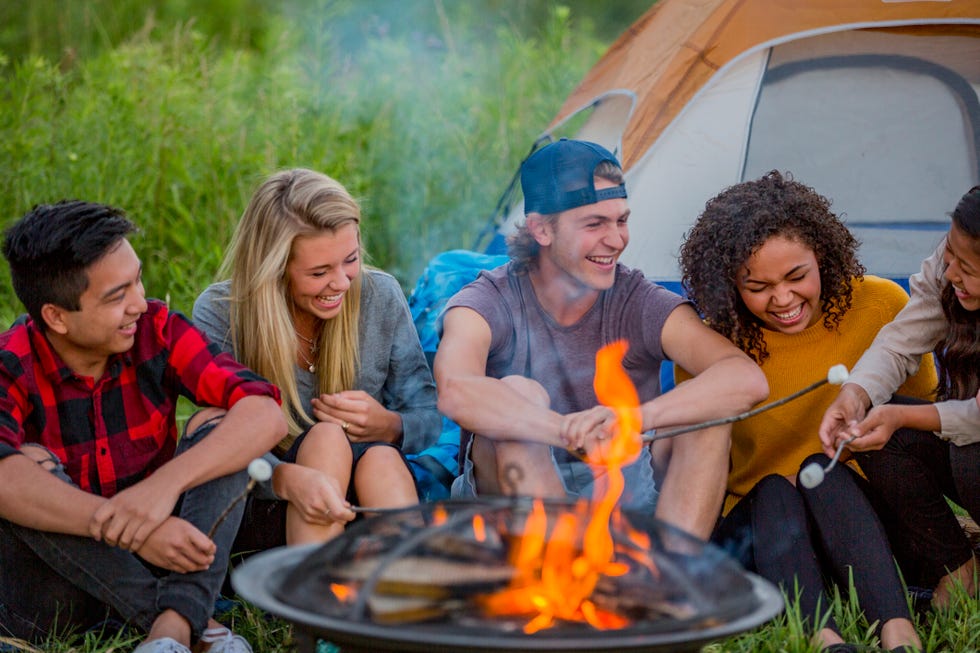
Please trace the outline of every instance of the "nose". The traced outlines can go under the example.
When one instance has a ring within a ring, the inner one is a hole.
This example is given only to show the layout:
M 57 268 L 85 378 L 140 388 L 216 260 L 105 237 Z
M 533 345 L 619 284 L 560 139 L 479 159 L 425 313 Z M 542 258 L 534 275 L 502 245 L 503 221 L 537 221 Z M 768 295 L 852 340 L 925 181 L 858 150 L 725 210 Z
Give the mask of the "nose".
M 351 280 L 343 269 L 337 269 L 331 276 L 328 281 L 328 285 L 332 291 L 345 291 L 351 286 Z
M 129 313 L 139 315 L 145 313 L 148 307 L 145 295 L 145 290 L 141 281 L 136 288 L 135 295 L 129 306 Z
M 770 297 L 770 303 L 777 307 L 785 307 L 791 305 L 793 302 L 793 290 L 784 284 L 777 284 L 772 290 Z
M 609 247 L 620 250 L 624 249 L 629 240 L 629 232 L 626 224 L 620 224 L 613 222 L 606 234 L 604 241 Z
M 957 261 L 952 257 L 947 257 L 947 266 L 944 272 L 944 277 L 950 282 L 955 284 L 959 282 L 961 276 Z

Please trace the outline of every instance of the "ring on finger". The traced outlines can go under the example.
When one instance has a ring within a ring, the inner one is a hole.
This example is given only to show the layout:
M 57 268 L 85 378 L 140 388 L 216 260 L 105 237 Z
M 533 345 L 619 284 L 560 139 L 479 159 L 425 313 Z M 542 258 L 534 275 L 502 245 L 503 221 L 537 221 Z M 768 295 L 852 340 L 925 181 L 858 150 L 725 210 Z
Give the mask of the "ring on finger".
M 342 430 L 346 433 L 348 432 L 349 426 L 350 426 L 348 422 L 344 421 L 342 421 L 341 426 Z

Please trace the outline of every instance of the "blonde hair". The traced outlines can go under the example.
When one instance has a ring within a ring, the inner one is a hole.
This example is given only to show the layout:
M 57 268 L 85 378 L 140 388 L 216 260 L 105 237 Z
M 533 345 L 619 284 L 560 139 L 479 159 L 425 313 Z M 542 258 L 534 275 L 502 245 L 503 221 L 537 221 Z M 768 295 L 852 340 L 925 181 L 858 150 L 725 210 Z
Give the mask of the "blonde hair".
M 321 173 L 306 169 L 291 169 L 275 173 L 261 184 L 251 198 L 236 228 L 219 273 L 222 278 L 230 279 L 230 327 L 233 346 L 238 360 L 280 387 L 290 434 L 278 446 L 287 450 L 297 435 L 314 422 L 300 398 L 296 381 L 296 330 L 292 319 L 286 270 L 295 238 L 317 235 L 325 231 L 332 233 L 351 223 L 359 230 L 360 208 L 356 201 L 340 183 Z M 324 322 L 317 336 L 316 370 L 318 393 L 331 393 L 353 388 L 359 363 L 358 323 L 363 273 L 352 280 L 339 316 Z

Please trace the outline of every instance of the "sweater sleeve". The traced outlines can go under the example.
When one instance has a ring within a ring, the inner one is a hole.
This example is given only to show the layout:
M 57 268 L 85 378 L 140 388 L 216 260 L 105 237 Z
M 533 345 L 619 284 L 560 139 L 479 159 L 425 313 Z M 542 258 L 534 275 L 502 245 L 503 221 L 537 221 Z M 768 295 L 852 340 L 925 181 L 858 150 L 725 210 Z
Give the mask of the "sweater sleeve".
M 396 280 L 388 275 L 375 273 L 373 277 L 377 304 L 372 312 L 380 308 L 380 315 L 391 332 L 388 348 L 385 352 L 362 351 L 361 369 L 371 365 L 369 358 L 381 355 L 385 357 L 387 372 L 382 384 L 380 401 L 387 409 L 398 413 L 401 417 L 403 433 L 401 447 L 407 453 L 416 453 L 436 442 L 442 427 L 442 420 L 436 406 L 436 394 L 435 383 L 420 343 L 405 296 Z M 368 323 L 375 322 L 368 318 Z
M 859 385 L 868 393 L 873 405 L 885 404 L 901 385 L 918 370 L 924 354 L 930 352 L 942 337 L 945 329 L 945 320 L 940 302 L 942 283 L 942 255 L 944 244 L 940 244 L 936 251 L 923 262 L 921 270 L 910 278 L 910 300 L 891 322 L 883 326 L 870 346 L 857 362 L 847 381 Z

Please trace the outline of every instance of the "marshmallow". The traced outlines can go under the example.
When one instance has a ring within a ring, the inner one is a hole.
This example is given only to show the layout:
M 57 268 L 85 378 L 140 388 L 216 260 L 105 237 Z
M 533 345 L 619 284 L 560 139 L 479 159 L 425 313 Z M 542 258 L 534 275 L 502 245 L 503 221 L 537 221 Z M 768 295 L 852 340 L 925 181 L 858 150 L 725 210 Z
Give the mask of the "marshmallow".
M 847 367 L 842 364 L 838 364 L 831 367 L 828 371 L 827 379 L 830 384 L 835 385 L 843 385 L 848 380 L 849 374 Z
M 261 458 L 255 458 L 249 464 L 247 470 L 251 479 L 257 482 L 264 482 L 269 480 L 272 475 L 272 467 L 269 462 Z

